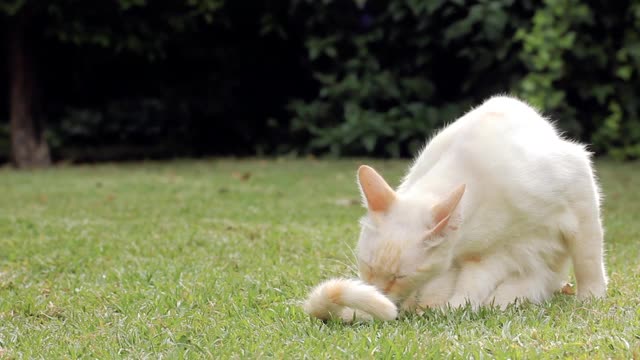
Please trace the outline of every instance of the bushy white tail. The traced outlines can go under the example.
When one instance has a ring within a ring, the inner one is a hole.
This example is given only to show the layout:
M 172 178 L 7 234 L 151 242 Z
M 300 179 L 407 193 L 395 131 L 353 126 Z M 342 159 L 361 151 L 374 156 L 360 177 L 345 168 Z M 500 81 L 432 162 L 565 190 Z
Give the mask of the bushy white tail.
M 375 287 L 364 283 L 356 279 L 332 279 L 324 282 L 314 288 L 305 302 L 303 306 L 305 312 L 310 315 L 323 320 L 327 320 L 331 318 L 343 318 L 345 308 L 349 308 L 362 311 L 376 318 L 383 320 L 392 320 L 397 317 L 398 311 L 394 303 L 392 302 Z

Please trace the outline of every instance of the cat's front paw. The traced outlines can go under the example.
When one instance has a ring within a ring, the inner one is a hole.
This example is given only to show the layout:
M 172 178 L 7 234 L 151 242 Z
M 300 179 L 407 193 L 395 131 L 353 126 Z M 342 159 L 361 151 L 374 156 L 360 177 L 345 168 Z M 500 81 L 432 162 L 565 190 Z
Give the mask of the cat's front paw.
M 460 295 L 454 295 L 453 297 L 448 300 L 447 304 L 449 308 L 456 309 L 465 307 L 470 304 L 473 310 L 477 310 L 479 308 L 480 304 L 476 302 L 472 301 L 468 298 L 464 296 Z
M 451 308 L 457 308 L 464 307 L 467 303 L 468 301 L 465 297 L 461 296 L 453 296 L 452 298 L 448 300 L 447 305 Z
M 403 301 L 400 307 L 401 310 L 407 312 L 412 312 L 416 311 L 419 307 L 418 301 L 417 300 L 417 296 L 413 295 L 412 295 Z

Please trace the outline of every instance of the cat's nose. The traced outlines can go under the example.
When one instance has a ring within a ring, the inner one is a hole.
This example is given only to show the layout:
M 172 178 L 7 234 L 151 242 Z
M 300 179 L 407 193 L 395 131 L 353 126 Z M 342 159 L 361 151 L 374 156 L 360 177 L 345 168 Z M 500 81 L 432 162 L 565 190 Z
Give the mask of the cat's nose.
M 394 278 L 393 280 L 385 284 L 385 286 L 383 290 L 382 290 L 384 294 L 389 294 L 394 287 L 396 282 L 396 281 Z

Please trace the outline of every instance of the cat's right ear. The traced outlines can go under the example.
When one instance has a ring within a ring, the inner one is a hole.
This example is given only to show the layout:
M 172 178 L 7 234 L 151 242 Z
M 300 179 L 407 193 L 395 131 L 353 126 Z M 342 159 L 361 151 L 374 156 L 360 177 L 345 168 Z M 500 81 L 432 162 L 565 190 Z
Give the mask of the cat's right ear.
M 436 225 L 432 229 L 428 230 L 425 236 L 425 241 L 429 243 L 434 244 L 443 239 L 442 236 L 449 225 L 453 228 L 457 228 L 457 224 L 450 224 L 452 216 L 455 210 L 459 204 L 465 192 L 466 186 L 467 185 L 463 184 L 459 186 L 445 198 L 440 202 L 434 206 L 432 210 L 433 214 L 433 220 Z M 459 221 L 458 217 L 456 217 Z
M 380 213 L 386 212 L 394 201 L 395 201 L 396 195 L 392 188 L 387 183 L 374 169 L 366 165 L 361 165 L 358 170 L 358 181 L 363 199 L 369 211 Z

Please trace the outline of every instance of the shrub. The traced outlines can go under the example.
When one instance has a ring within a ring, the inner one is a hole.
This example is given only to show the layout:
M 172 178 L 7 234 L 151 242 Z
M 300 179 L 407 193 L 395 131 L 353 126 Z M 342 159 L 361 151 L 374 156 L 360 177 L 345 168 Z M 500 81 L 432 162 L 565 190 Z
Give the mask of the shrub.
M 627 3 L 605 4 L 575 0 L 546 0 L 541 3 L 518 2 L 511 0 L 489 1 L 364 1 L 349 2 L 328 0 L 321 2 L 294 2 L 294 9 L 306 18 L 305 35 L 310 69 L 318 85 L 317 96 L 290 101 L 291 129 L 310 138 L 306 151 L 346 155 L 380 154 L 396 156 L 409 154 L 436 128 L 454 119 L 486 97 L 496 93 L 513 93 L 527 100 L 553 119 L 571 137 L 593 143 L 593 150 L 620 158 L 634 158 L 640 155 L 640 127 L 636 100 L 640 54 L 640 38 L 635 30 L 640 24 L 640 5 Z

